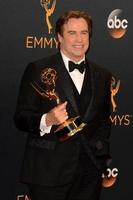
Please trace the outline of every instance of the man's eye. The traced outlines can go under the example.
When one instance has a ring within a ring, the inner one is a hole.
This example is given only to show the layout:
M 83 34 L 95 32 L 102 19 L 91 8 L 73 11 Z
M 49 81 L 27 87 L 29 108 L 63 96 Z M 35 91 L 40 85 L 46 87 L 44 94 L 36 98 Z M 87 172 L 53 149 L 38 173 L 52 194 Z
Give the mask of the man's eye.
M 76 33 L 74 31 L 70 31 L 69 33 L 70 35 L 74 35 Z
M 88 33 L 88 31 L 83 31 L 82 34 L 87 35 Z

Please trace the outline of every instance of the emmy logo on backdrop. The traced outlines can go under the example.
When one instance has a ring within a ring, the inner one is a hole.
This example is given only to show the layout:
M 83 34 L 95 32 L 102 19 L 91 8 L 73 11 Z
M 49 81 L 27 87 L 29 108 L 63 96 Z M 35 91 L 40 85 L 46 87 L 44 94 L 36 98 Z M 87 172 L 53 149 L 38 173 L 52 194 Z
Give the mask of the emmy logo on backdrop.
M 47 68 L 43 70 L 42 69 L 41 76 L 41 81 L 45 87 L 43 88 L 36 82 L 31 83 L 31 85 L 39 95 L 40 95 L 44 98 L 49 98 L 47 99 L 52 100 L 56 101 L 57 106 L 58 105 L 62 102 L 61 101 L 58 95 L 57 91 L 55 91 L 56 87 L 57 73 L 55 69 L 51 68 Z M 67 140 L 78 132 L 82 130 L 86 124 L 81 121 L 77 115 L 76 117 L 72 118 L 69 119 L 65 121 L 65 122 L 58 126 L 58 127 L 55 132 L 55 133 L 59 139 L 60 142 Z
M 111 99 L 113 112 L 115 112 L 117 107 L 116 103 L 114 99 L 114 95 L 115 97 L 118 92 L 120 87 L 120 80 L 117 81 L 117 83 L 114 77 L 112 77 L 111 84 Z
M 49 34 L 52 33 L 52 29 L 53 29 L 52 25 L 49 19 L 49 18 L 54 12 L 56 4 L 56 0 L 53 0 L 52 4 L 51 4 L 51 0 L 40 0 L 40 3 L 43 8 L 45 11 L 45 17 L 48 28 L 48 32 Z M 51 7 L 49 6 L 51 5 Z

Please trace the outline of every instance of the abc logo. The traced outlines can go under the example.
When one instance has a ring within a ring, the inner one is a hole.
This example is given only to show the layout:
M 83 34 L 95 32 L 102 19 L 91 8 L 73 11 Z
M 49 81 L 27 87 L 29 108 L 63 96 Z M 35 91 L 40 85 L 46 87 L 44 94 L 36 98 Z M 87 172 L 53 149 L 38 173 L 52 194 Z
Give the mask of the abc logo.
M 122 14 L 122 10 L 120 9 L 115 9 L 117 10 L 113 10 L 110 14 L 107 21 L 107 25 L 109 32 L 112 37 L 117 39 L 123 37 L 125 34 L 127 30 L 128 24 L 128 23 L 127 19 L 123 18 Z
M 114 16 L 114 21 L 113 19 L 109 19 L 107 23 L 108 27 L 108 28 L 113 29 L 113 28 L 120 29 L 120 28 L 125 29 L 128 27 L 128 21 L 125 19 L 121 20 L 116 17 L 118 16 Z
M 109 168 L 107 168 L 106 173 L 107 171 L 106 176 L 106 177 L 110 178 L 112 176 L 113 177 L 117 177 L 118 175 L 118 169 L 117 168 L 113 168 L 112 170 Z M 106 175 L 102 174 L 102 178 L 105 178 L 105 176 Z
M 112 171 L 109 167 L 106 171 L 106 175 L 104 174 L 102 174 L 102 178 L 103 178 L 102 182 L 102 186 L 105 188 L 107 188 L 113 186 L 116 181 L 116 179 L 118 175 L 118 169 L 117 168 L 113 168 Z

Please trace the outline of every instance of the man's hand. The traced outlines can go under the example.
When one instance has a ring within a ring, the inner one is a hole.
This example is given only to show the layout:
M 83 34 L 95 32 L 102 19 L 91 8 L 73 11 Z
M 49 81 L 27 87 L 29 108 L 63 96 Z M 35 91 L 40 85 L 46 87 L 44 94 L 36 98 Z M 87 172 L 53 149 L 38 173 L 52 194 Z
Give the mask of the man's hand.
M 51 110 L 51 111 L 47 113 L 46 118 L 46 125 L 49 126 L 55 125 L 59 125 L 66 121 L 68 118 L 68 114 L 66 110 L 67 102 L 65 102 L 61 104 L 59 105 L 58 105 Z

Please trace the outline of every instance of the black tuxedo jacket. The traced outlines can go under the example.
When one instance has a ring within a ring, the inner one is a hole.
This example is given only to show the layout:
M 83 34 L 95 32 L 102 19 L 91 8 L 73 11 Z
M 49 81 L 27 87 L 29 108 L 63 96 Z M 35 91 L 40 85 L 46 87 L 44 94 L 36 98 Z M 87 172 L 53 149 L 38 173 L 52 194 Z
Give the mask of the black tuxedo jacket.
M 70 118 L 79 115 L 78 107 L 74 95 L 71 79 L 65 67 L 60 53 L 56 53 L 58 54 L 37 61 L 28 65 L 22 78 L 16 111 L 14 117 L 17 128 L 22 131 L 29 133 L 26 145 L 24 159 L 21 174 L 21 179 L 23 182 L 36 184 L 47 185 L 51 186 L 56 185 L 65 184 L 71 181 L 78 163 L 80 147 L 81 147 L 81 141 L 84 146 L 88 155 L 92 160 L 98 169 L 102 171 L 105 169 L 109 155 L 109 147 L 110 125 L 109 121 L 110 109 L 110 88 L 111 74 L 106 70 L 93 63 L 89 62 L 91 82 L 91 99 L 89 103 L 86 107 L 86 111 L 82 119 L 88 125 L 79 133 L 69 139 L 61 144 L 53 131 L 55 127 L 53 126 L 50 134 L 46 134 L 41 137 L 39 128 L 42 115 L 57 105 L 55 101 L 44 98 L 35 91 L 31 84 L 35 82 L 43 89 L 44 85 L 41 81 L 40 75 L 44 68 L 53 68 L 57 71 L 56 90 L 62 102 L 67 101 L 68 103 L 67 108 Z

